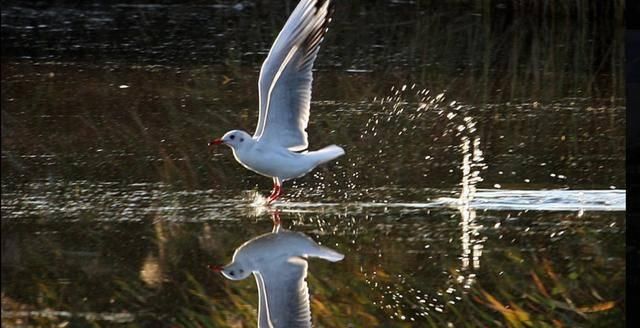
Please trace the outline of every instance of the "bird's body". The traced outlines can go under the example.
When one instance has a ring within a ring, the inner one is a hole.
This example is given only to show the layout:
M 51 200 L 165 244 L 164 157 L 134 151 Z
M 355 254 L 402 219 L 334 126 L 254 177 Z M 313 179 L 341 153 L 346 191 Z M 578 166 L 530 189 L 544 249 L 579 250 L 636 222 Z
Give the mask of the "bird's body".
M 344 154 L 344 150 L 338 146 L 332 145 L 316 151 L 306 151 L 308 144 L 308 138 L 306 130 L 309 120 L 313 63 L 317 55 L 320 43 L 326 31 L 332 9 L 330 0 L 301 0 L 292 13 L 273 45 L 262 66 L 258 83 L 260 98 L 260 108 L 257 127 L 253 137 L 244 131 L 236 130 L 227 132 L 222 138 L 212 141 L 209 145 L 224 144 L 232 148 L 235 159 L 246 168 L 262 175 L 273 178 L 274 189 L 268 201 L 273 201 L 280 195 L 282 182 L 305 175 L 319 165 L 332 160 Z
M 243 147 L 233 148 L 233 154 L 236 160 L 246 168 L 264 176 L 275 178 L 284 181 L 303 176 L 317 166 L 345 153 L 340 147 L 334 146 L 329 146 L 318 151 L 304 152 L 294 152 L 282 147 L 275 146 L 268 143 L 261 143 L 252 139 Z

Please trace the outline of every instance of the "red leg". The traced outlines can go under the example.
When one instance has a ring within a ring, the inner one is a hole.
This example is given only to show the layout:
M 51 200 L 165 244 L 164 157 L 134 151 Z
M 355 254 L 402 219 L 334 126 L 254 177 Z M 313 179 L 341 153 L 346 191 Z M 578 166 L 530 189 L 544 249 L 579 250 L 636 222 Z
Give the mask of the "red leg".
M 280 214 L 279 210 L 276 209 L 272 214 L 273 227 L 272 232 L 277 233 L 280 231 L 281 223 Z
M 282 191 L 282 185 L 279 179 L 277 178 L 273 178 L 274 184 L 274 188 L 272 192 L 267 201 L 267 204 L 271 204 L 274 201 L 281 195 Z
M 271 192 L 271 193 L 268 198 L 269 202 L 272 199 L 277 192 L 277 186 L 275 182 L 274 180 L 274 183 L 273 188 Z

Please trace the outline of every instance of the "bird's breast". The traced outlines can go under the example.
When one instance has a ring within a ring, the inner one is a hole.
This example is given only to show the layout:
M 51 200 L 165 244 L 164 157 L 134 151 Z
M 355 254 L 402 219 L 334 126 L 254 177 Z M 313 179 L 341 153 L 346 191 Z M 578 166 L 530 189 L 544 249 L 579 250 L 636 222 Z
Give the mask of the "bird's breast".
M 278 177 L 287 179 L 296 177 L 303 173 L 306 173 L 310 168 L 304 157 L 299 154 L 291 152 L 286 149 L 260 147 L 258 145 L 250 149 L 246 149 L 234 150 L 234 156 L 238 162 L 248 169 L 265 176 L 272 177 Z

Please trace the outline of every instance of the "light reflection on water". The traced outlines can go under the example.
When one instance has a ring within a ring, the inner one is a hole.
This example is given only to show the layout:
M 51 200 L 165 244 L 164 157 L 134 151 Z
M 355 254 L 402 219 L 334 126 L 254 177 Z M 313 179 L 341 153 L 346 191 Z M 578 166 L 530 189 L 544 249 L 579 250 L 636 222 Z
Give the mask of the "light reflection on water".
M 257 216 L 265 214 L 263 195 L 255 191 L 248 191 L 238 194 L 218 190 L 174 191 L 170 186 L 160 183 L 151 184 L 143 183 L 125 185 L 117 183 L 96 183 L 81 181 L 71 182 L 62 181 L 27 184 L 22 189 L 3 193 L 2 208 L 6 219 L 25 219 L 43 217 L 76 219 L 84 215 L 91 214 L 95 220 L 114 221 L 138 221 L 148 214 L 161 213 L 170 221 L 195 222 L 214 220 L 225 220 L 231 217 L 247 215 Z M 471 196 L 460 192 L 460 198 L 451 198 L 449 190 L 415 190 L 406 188 L 395 192 L 415 194 L 422 193 L 435 200 L 430 202 L 405 202 L 401 200 L 386 200 L 382 202 L 374 199 L 368 202 L 303 202 L 295 201 L 277 202 L 272 206 L 285 212 L 304 213 L 334 213 L 355 214 L 377 209 L 422 210 L 445 208 L 458 208 L 462 212 L 474 210 L 511 211 L 515 210 L 534 211 L 625 211 L 625 190 L 475 190 Z M 369 197 L 375 197 L 377 191 L 372 191 Z

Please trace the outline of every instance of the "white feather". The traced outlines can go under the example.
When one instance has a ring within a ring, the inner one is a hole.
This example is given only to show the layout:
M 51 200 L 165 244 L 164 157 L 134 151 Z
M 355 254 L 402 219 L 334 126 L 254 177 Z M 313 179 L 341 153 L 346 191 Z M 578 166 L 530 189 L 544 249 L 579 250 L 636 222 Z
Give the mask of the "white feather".
M 343 259 L 344 255 L 328 248 L 319 245 L 304 233 L 282 230 L 278 232 L 268 233 L 254 238 L 244 243 L 234 252 L 233 261 L 225 267 L 222 272 L 227 278 L 236 280 L 246 277 L 238 277 L 241 268 L 245 274 L 252 272 L 255 278 L 258 289 L 259 304 L 258 323 L 259 327 L 311 327 L 311 316 L 308 286 L 306 281 L 308 264 L 305 258 L 316 257 L 335 262 Z
M 288 19 L 273 45 L 261 69 L 259 80 L 260 107 L 258 123 L 254 137 L 262 142 L 274 144 L 296 152 L 308 148 L 308 139 L 306 129 L 308 125 L 312 84 L 312 68 L 319 49 L 319 45 L 326 30 L 326 25 L 329 19 L 329 7 L 330 1 L 306 0 L 301 0 Z

